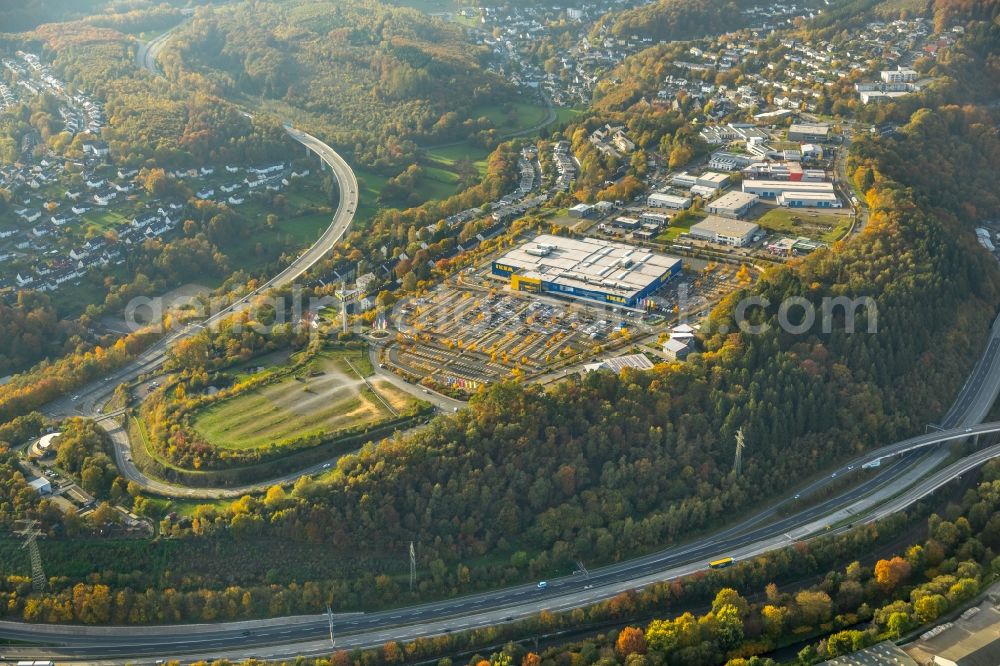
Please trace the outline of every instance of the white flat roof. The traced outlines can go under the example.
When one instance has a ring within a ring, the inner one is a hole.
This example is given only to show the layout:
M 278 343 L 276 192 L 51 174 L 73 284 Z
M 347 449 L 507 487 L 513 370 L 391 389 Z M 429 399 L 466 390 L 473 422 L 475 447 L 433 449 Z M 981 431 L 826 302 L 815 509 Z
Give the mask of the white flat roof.
M 833 192 L 833 184 L 828 182 L 791 181 L 758 180 L 752 179 L 743 181 L 743 191 L 747 192 L 748 190 L 759 189 L 767 191 L 780 192 Z
M 836 195 L 832 192 L 802 192 L 793 191 L 779 194 L 779 200 L 787 200 L 789 199 L 801 201 L 837 201 Z
M 54 433 L 48 434 L 39 439 L 38 444 L 39 449 L 44 450 L 48 449 L 52 445 L 53 441 L 61 435 L 59 431 Z
M 740 208 L 758 200 L 758 196 L 752 193 L 733 190 L 723 195 L 716 200 L 708 204 L 709 208 L 733 210 Z
M 788 132 L 792 132 L 812 134 L 817 134 L 826 135 L 830 130 L 830 126 L 825 124 L 807 123 L 794 123 L 790 125 Z
M 667 193 L 656 192 L 651 194 L 646 198 L 648 199 L 672 202 L 689 202 L 691 197 L 674 195 Z
M 590 238 L 575 239 L 545 234 L 541 234 L 531 242 L 513 249 L 497 259 L 496 263 L 514 267 L 518 275 L 579 288 L 631 297 L 680 264 L 680 259 L 622 243 Z M 536 252 L 541 248 L 548 248 L 548 253 L 542 256 L 528 252 Z
M 728 174 L 717 172 L 706 172 L 696 178 L 699 180 L 720 184 L 725 183 L 729 178 Z
M 700 222 L 693 225 L 690 231 L 730 237 L 744 237 L 755 232 L 759 227 L 756 223 L 719 217 L 710 215 Z

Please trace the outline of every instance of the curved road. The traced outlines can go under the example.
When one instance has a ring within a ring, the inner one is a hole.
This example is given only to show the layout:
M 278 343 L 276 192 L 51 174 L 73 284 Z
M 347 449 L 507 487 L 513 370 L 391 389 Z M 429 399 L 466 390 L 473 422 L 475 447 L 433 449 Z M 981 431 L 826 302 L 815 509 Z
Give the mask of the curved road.
M 527 585 L 400 609 L 368 614 L 337 615 L 333 620 L 338 649 L 379 646 L 389 639 L 404 640 L 446 632 L 495 625 L 532 615 L 543 609 L 565 610 L 593 603 L 639 587 L 704 570 L 706 561 L 725 554 L 743 560 L 813 537 L 831 533 L 821 524 L 833 506 L 854 502 L 870 490 L 870 481 L 837 497 L 763 527 L 749 528 L 743 525 L 656 554 L 589 571 L 589 577 L 572 576 L 551 580 L 546 590 Z M 274 658 L 329 653 L 328 622 L 323 614 L 220 624 L 144 627 L 86 627 L 0 622 L 0 637 L 51 646 L 4 649 L 8 659 L 40 658 L 74 660 L 138 661 L 134 658 L 245 658 L 251 656 Z M 993 445 L 945 468 L 889 503 L 879 515 L 900 510 L 989 459 L 1000 456 L 1000 445 Z M 938 444 L 970 436 L 965 427 L 933 435 Z M 972 428 L 974 433 L 1000 433 L 1000 422 Z M 806 536 L 792 536 L 789 532 L 807 524 L 818 525 Z M 903 450 L 914 443 L 909 439 L 893 448 Z
M 831 533 L 830 526 L 867 500 L 873 511 L 860 520 L 867 522 L 904 508 L 989 459 L 1000 456 L 1000 444 L 984 449 L 922 479 L 923 471 L 940 459 L 940 445 L 983 435 L 1000 433 L 1000 422 L 976 426 L 990 409 L 1000 388 L 1000 318 L 983 355 L 941 426 L 948 429 L 912 438 L 870 452 L 800 490 L 798 494 L 726 530 L 654 554 L 595 569 L 584 576 L 570 576 L 551 580 L 545 590 L 530 584 L 410 607 L 373 613 L 341 615 L 333 618 L 337 649 L 378 646 L 389 640 L 405 640 L 457 630 L 497 625 L 534 614 L 544 609 L 563 610 L 587 605 L 631 589 L 704 570 L 706 561 L 724 555 L 744 560 L 802 540 Z M 49 646 L 6 648 L 5 657 L 17 659 L 104 660 L 109 663 L 170 658 L 276 658 L 329 653 L 332 649 L 326 615 L 313 615 L 231 623 L 149 627 L 86 627 L 0 622 L 0 637 Z M 779 511 L 819 492 L 838 478 L 874 464 L 880 465 L 873 477 L 833 497 L 779 519 Z
M 991 458 L 1000 456 L 1000 445 L 991 446 L 924 477 L 943 451 L 940 445 L 984 435 L 1000 434 L 1000 423 L 968 425 L 982 420 L 1000 390 L 1000 320 L 994 324 L 989 344 L 949 412 L 946 423 L 951 429 L 910 438 L 866 454 L 799 490 L 795 497 L 786 499 L 735 526 L 653 554 L 594 569 L 586 577 L 575 575 L 551 580 L 545 590 L 528 584 L 415 606 L 373 613 L 340 615 L 333 619 L 338 649 L 377 646 L 390 639 L 401 640 L 505 623 L 544 610 L 562 610 L 584 606 L 653 583 L 701 571 L 711 559 L 726 555 L 742 560 L 807 539 L 840 531 L 829 529 L 859 506 L 872 512 L 857 519 L 863 523 L 902 509 Z M 329 653 L 331 649 L 326 616 L 316 615 L 216 624 L 146 627 L 86 627 L 0 622 L 0 637 L 40 646 L 5 648 L 6 657 L 15 659 L 102 660 L 112 663 L 170 658 L 278 658 Z M 781 512 L 820 492 L 825 486 L 878 460 L 879 467 L 872 477 L 853 487 L 781 518 Z
M 139 67 L 145 69 L 155 76 L 165 76 L 159 66 L 157 61 L 159 53 L 166 42 L 173 33 L 185 23 L 182 22 L 147 43 L 142 43 L 137 50 L 136 55 L 136 62 Z
M 250 302 L 254 297 L 274 289 L 289 285 L 318 263 L 343 237 L 353 221 L 358 204 L 358 184 L 354 173 L 344 159 L 329 146 L 315 137 L 290 127 L 285 127 L 290 136 L 316 154 L 330 167 L 338 181 L 341 197 L 330 225 L 314 244 L 282 271 L 254 290 L 242 300 L 234 303 L 196 324 L 191 325 L 162 339 L 123 368 L 100 381 L 93 382 L 82 389 L 71 399 L 65 397 L 48 404 L 44 411 L 52 416 L 95 414 L 99 404 L 110 397 L 119 384 L 131 381 L 162 366 L 172 345 L 234 314 L 251 307 Z M 180 486 L 173 486 L 147 478 L 135 467 L 128 452 L 128 441 L 120 427 L 109 421 L 104 421 L 116 444 L 115 451 L 118 464 L 124 475 L 155 493 L 183 497 L 218 497 Z

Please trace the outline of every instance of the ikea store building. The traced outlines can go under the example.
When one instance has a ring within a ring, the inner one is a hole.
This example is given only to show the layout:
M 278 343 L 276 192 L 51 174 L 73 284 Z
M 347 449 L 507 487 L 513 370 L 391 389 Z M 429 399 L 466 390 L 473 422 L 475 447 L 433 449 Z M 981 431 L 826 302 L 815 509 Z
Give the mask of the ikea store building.
M 508 252 L 493 262 L 491 271 L 496 277 L 509 278 L 511 289 L 539 293 L 548 293 L 633 308 L 641 308 L 645 298 L 654 292 L 681 270 L 682 261 L 677 258 L 624 244 L 591 238 L 574 239 L 542 234 L 532 241 Z

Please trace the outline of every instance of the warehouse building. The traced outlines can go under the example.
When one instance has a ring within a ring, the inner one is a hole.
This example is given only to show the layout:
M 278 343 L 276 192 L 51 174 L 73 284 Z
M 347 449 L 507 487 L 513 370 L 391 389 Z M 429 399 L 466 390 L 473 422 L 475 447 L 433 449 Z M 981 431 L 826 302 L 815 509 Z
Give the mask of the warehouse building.
M 705 220 L 691 226 L 689 234 L 693 237 L 724 245 L 743 247 L 750 244 L 754 234 L 759 230 L 759 226 L 755 223 L 709 215 Z
M 595 214 L 596 210 L 594 206 L 584 203 L 579 203 L 569 208 L 568 211 L 569 216 L 573 218 L 579 218 L 584 219 L 592 217 Z
M 682 263 L 680 259 L 619 243 L 590 238 L 574 239 L 544 234 L 528 243 L 508 252 L 493 262 L 491 271 L 496 277 L 509 278 L 511 288 L 520 291 L 555 294 L 628 307 L 641 307 L 644 298 L 658 289 L 673 276 L 680 272 Z
M 718 190 L 723 188 L 729 181 L 729 175 L 725 173 L 713 172 L 710 171 L 696 177 L 695 185 L 713 190 Z
M 621 216 L 614 219 L 611 223 L 613 227 L 630 231 L 634 231 L 640 227 L 640 221 L 635 218 Z
M 676 187 L 683 188 L 689 188 L 697 184 L 697 177 L 685 171 L 676 174 L 671 177 L 671 184 Z
M 734 190 L 726 193 L 718 199 L 708 204 L 707 211 L 711 214 L 733 219 L 739 219 L 746 215 L 753 206 L 760 200 L 756 194 Z
M 842 204 L 835 194 L 833 184 L 828 182 L 778 181 L 774 180 L 743 180 L 743 191 L 754 194 L 763 199 L 774 199 L 779 205 L 791 207 L 809 207 L 840 208 Z
M 781 206 L 792 208 L 841 208 L 842 204 L 836 195 L 832 192 L 791 192 L 779 194 L 776 198 L 776 202 Z
M 647 199 L 647 206 L 655 208 L 663 208 L 681 210 L 688 208 L 692 202 L 691 198 L 687 196 L 678 196 L 665 193 L 652 193 Z
M 828 141 L 830 132 L 830 126 L 826 124 L 802 123 L 793 123 L 788 130 L 788 140 L 813 143 Z

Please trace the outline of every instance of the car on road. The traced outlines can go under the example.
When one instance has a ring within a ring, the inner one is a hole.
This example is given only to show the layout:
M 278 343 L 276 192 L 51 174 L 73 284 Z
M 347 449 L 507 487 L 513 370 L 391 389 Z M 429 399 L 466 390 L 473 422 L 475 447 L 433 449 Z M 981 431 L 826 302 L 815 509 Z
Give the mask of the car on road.
M 545 590 L 548 586 L 548 585 L 547 581 L 541 581 L 537 583 L 536 588 L 540 590 Z
M 331 467 L 331 463 L 326 463 L 322 465 L 322 469 L 328 469 Z
M 795 494 L 794 499 L 798 500 L 799 499 L 801 498 L 801 494 Z
M 972 428 L 970 427 L 965 429 L 965 433 L 970 433 L 972 430 Z
M 831 474 L 830 478 L 836 478 L 837 474 L 837 472 L 835 472 Z

